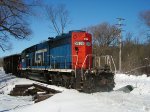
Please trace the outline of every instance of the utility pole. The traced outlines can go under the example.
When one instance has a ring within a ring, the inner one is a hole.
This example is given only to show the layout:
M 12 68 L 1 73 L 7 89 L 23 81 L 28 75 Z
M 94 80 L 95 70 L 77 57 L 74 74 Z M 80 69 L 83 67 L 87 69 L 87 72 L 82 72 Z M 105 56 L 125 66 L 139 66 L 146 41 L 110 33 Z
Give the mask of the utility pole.
M 126 19 L 121 18 L 117 18 L 118 22 L 118 24 L 117 25 L 119 30 L 120 30 L 118 38 L 119 44 L 119 70 L 120 74 L 122 70 L 122 65 L 121 67 L 122 63 L 121 60 L 122 60 L 121 56 L 122 58 L 122 30 L 123 32 L 122 27 L 124 24 L 122 24 L 122 21 Z

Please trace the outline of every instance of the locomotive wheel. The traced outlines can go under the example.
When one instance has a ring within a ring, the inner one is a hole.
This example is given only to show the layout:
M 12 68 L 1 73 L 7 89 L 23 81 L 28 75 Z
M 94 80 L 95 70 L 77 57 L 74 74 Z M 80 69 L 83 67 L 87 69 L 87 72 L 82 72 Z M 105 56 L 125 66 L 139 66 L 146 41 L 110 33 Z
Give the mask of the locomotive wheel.
M 64 75 L 62 75 L 62 85 L 67 88 L 70 88 L 71 81 L 70 80 L 70 76 Z
M 49 82 L 50 78 L 50 77 L 48 73 L 44 73 L 44 77 L 47 83 L 50 84 L 50 80 Z
M 75 89 L 75 85 L 76 81 L 75 80 L 75 76 L 73 74 L 70 79 L 70 88 Z

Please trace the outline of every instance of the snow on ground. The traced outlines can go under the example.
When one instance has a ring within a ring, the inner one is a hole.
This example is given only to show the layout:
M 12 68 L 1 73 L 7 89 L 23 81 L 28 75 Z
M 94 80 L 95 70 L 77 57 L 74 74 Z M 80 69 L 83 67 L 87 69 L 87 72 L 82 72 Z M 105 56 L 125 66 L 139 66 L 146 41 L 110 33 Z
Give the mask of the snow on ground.
M 130 75 L 120 74 L 116 74 L 115 77 L 115 82 L 116 84 L 114 90 L 115 90 L 124 86 L 128 85 L 132 85 L 134 88 L 134 90 L 130 93 L 134 94 L 141 95 L 147 94 L 150 95 L 150 77 L 145 76 L 147 75 L 137 76 Z
M 8 95 L 13 88 L 13 86 L 14 88 L 16 84 L 24 84 L 24 83 L 28 84 L 32 84 L 34 81 L 24 79 L 20 78 L 16 78 L 16 77 L 10 74 L 5 74 L 2 68 L 0 68 L 0 112 L 2 112 L 9 111 L 9 110 L 17 108 L 22 107 L 33 104 L 35 103 L 32 101 L 32 97 L 31 96 L 25 97 L 16 97 L 10 96 Z
M 147 79 L 146 75 L 140 76 L 130 76 L 123 74 L 116 74 L 115 77 L 116 86 L 115 86 L 114 90 L 129 84 L 136 88 L 130 93 L 124 93 L 119 91 L 107 92 L 103 92 L 101 93 L 99 92 L 91 94 L 81 93 L 75 90 L 70 90 L 60 87 L 52 86 L 50 85 L 48 86 L 62 91 L 62 93 L 59 93 L 48 99 L 35 104 L 34 103 L 31 96 L 27 97 L 14 97 L 7 95 L 9 91 L 13 88 L 15 84 L 26 84 L 35 83 L 37 82 L 25 79 L 17 78 L 14 76 L 8 74 L 4 74 L 3 70 L 0 70 L 0 103 L 0 112 L 150 112 L 150 77 L 148 78 Z

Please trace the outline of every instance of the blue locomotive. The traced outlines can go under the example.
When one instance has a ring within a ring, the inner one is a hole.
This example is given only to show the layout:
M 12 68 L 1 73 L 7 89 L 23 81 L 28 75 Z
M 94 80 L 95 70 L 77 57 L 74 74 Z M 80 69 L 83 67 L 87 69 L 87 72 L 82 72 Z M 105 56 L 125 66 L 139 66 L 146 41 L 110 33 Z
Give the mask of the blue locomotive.
M 54 38 L 49 38 L 48 41 L 45 41 L 41 43 L 34 45 L 22 51 L 22 52 L 19 59 L 18 72 L 22 77 L 32 78 L 48 82 L 48 83 L 67 87 L 68 88 L 73 88 L 87 92 L 104 91 L 109 91 L 113 89 L 115 83 L 114 82 L 114 75 L 115 74 L 110 71 L 110 66 L 108 66 L 110 62 L 110 58 L 108 56 L 104 57 L 103 56 L 104 60 L 103 62 L 99 56 L 99 58 L 96 56 L 92 54 L 92 35 L 84 31 L 70 31 L 69 33 L 60 35 L 61 36 L 57 36 Z M 100 61 L 104 65 L 100 64 Z

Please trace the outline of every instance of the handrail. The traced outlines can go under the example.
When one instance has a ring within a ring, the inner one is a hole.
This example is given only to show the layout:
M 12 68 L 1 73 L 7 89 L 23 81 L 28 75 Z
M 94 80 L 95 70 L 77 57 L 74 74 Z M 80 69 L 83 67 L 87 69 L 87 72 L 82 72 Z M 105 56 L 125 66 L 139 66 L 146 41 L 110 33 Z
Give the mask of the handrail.
M 83 67 L 86 61 L 88 56 L 95 56 L 97 55 L 90 54 L 86 55 L 86 56 L 81 67 L 81 77 L 83 81 L 83 77 L 86 75 L 83 73 Z M 89 63 L 89 68 L 87 69 L 90 69 L 90 65 Z M 89 61 L 90 61 L 90 60 L 89 59 Z M 86 79 L 85 78 L 85 80 L 86 80 Z
M 56 58 L 64 58 L 65 59 L 64 63 L 65 61 L 65 68 L 66 70 L 66 65 L 67 67 L 66 62 L 66 58 L 69 57 L 77 57 L 77 59 L 75 65 L 75 78 L 76 76 L 76 72 L 78 61 L 78 55 L 72 55 L 62 56 L 58 56 L 48 55 L 48 56 L 53 58 L 54 60 L 54 70 L 56 68 L 55 64 L 56 64 L 55 60 L 56 62 Z M 50 65 L 51 67 L 51 62 Z
M 95 56 L 97 55 L 90 54 L 86 55 L 86 56 L 81 67 L 82 69 L 86 61 L 88 56 Z M 89 67 L 90 69 L 90 65 L 89 63 Z
M 101 56 L 97 56 L 92 54 L 90 54 L 86 55 L 86 56 L 81 67 L 81 72 L 82 76 L 84 73 L 83 72 L 83 68 L 85 63 L 87 59 L 87 57 L 89 57 L 90 56 L 95 58 L 95 60 L 93 61 L 95 68 L 97 65 L 97 60 L 98 62 L 98 67 L 101 67 L 101 63 L 102 63 L 105 65 L 106 64 L 110 66 L 110 70 L 112 71 L 112 63 L 113 65 L 114 71 L 116 74 L 116 66 L 112 56 L 110 55 Z M 104 63 L 103 62 L 102 60 L 101 62 L 101 58 L 105 59 L 104 60 Z M 89 68 L 87 69 L 90 69 L 90 63 L 89 64 Z M 90 61 L 90 59 L 88 60 Z
M 54 56 L 52 55 L 48 55 L 46 56 L 50 57 L 54 58 Z M 55 67 L 55 59 L 54 61 L 54 69 Z M 50 62 L 50 66 L 51 68 L 51 64 Z M 52 58 L 50 58 L 50 59 L 51 59 Z
M 76 67 L 77 69 L 78 59 L 78 55 L 71 55 L 73 56 L 77 56 L 77 59 L 75 67 L 75 79 L 76 77 L 76 69 L 77 71 Z
M 113 57 L 111 56 L 112 61 L 114 66 L 115 72 L 116 75 L 116 67 Z

